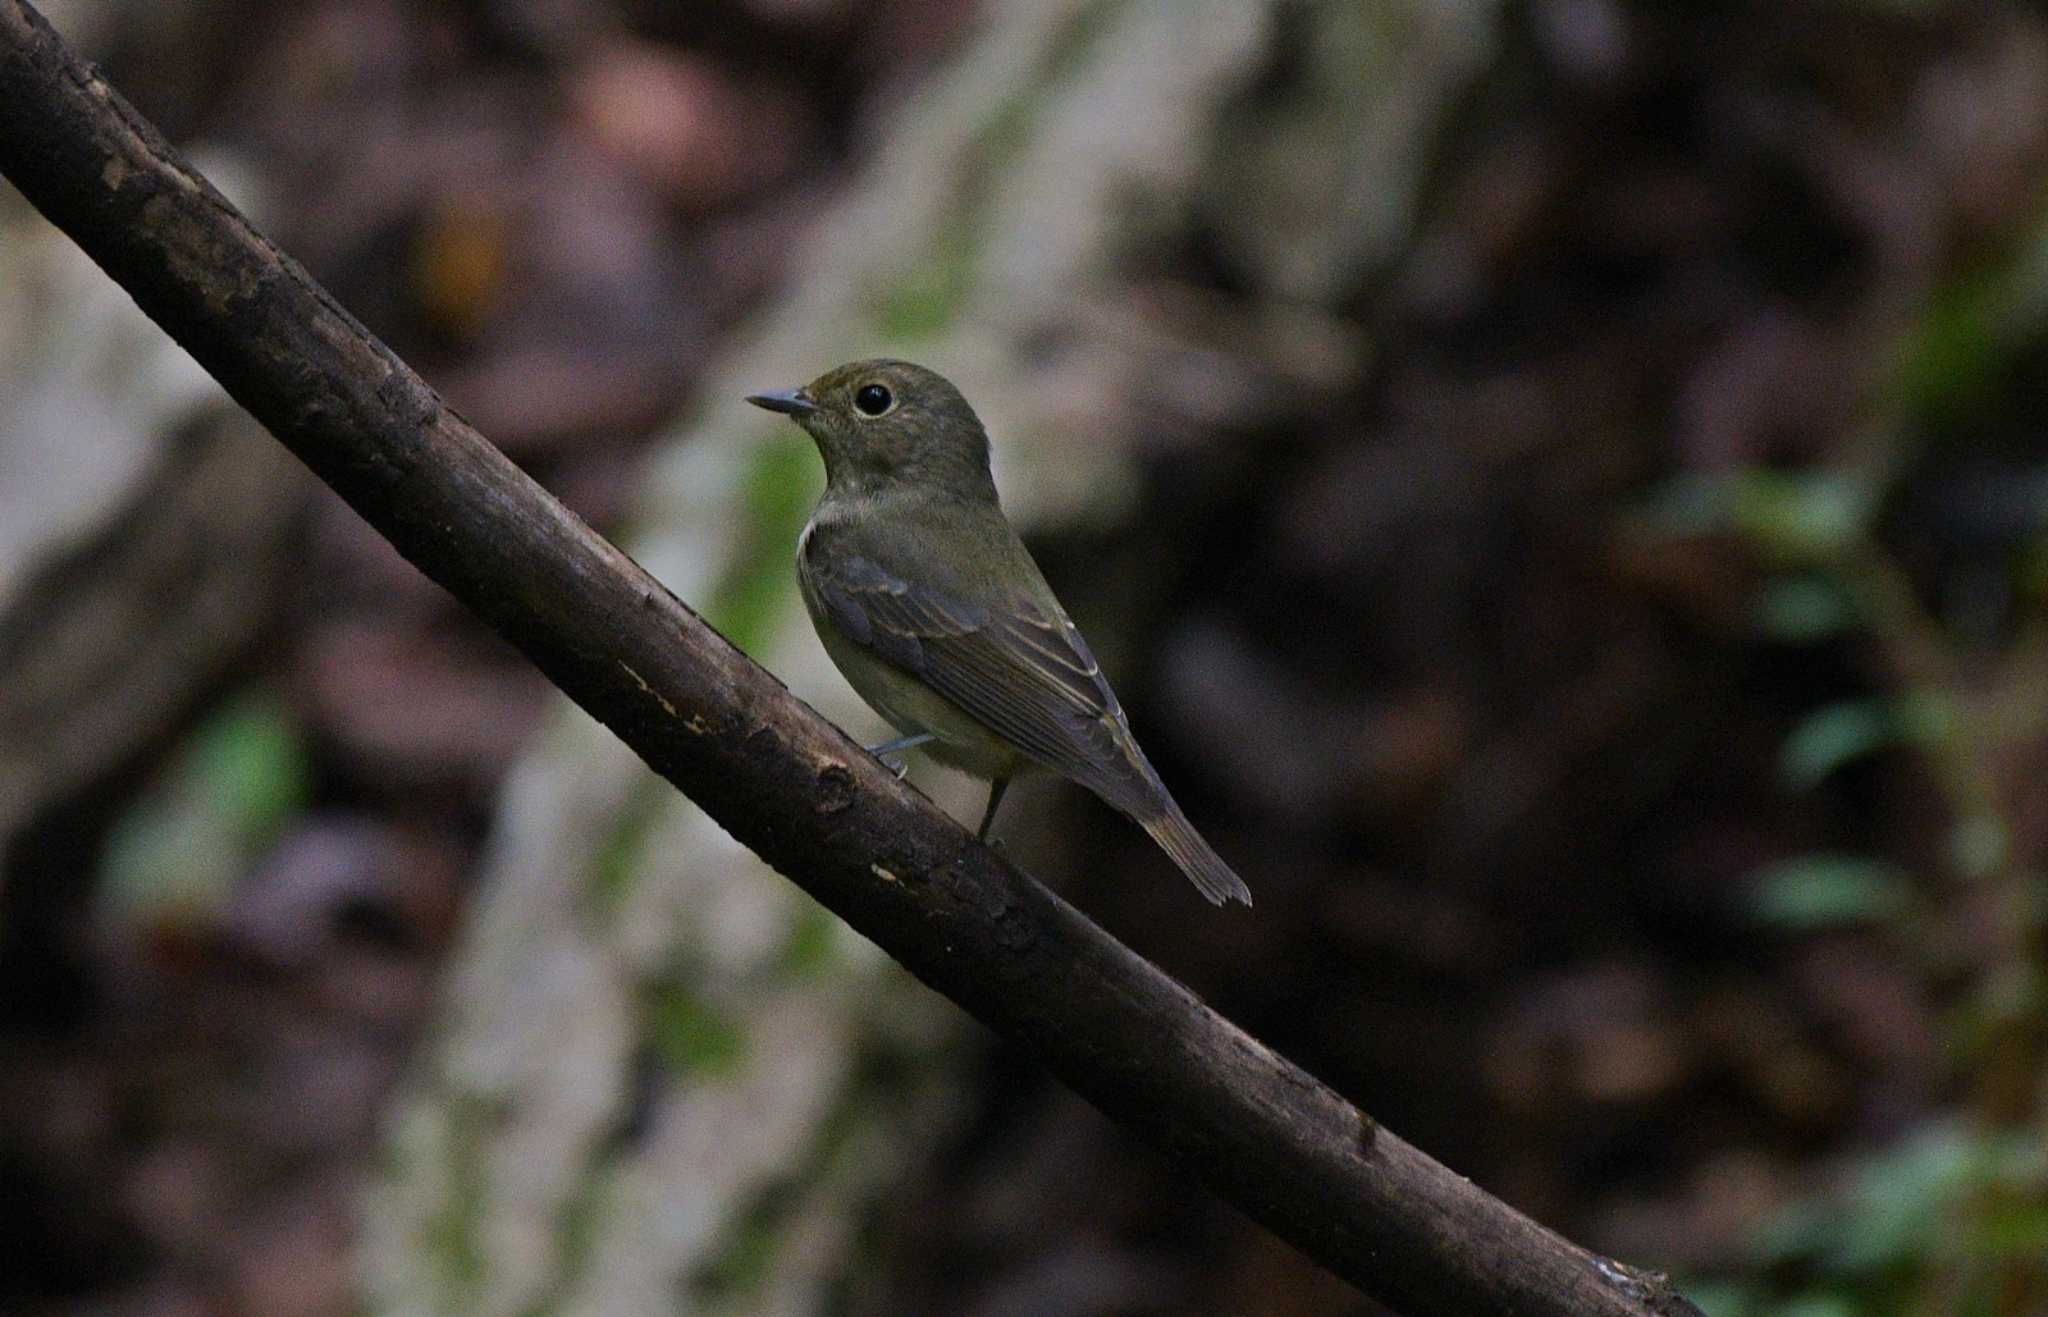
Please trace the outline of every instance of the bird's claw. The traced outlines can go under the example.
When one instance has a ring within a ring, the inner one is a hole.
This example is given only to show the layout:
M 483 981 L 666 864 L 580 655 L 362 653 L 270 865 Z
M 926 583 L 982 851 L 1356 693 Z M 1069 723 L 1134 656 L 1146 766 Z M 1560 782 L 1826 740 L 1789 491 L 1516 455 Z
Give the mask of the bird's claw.
M 890 755 L 927 743 L 935 738 L 928 732 L 907 735 L 878 745 L 866 747 L 883 765 L 891 770 L 899 781 L 906 777 L 908 765 L 907 758 L 891 760 Z

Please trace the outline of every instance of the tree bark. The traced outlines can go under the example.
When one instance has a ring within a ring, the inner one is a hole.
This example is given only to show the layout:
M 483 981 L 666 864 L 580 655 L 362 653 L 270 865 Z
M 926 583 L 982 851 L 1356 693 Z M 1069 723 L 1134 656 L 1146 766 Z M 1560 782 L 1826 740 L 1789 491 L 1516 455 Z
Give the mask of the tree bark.
M 1413 1313 L 1639 1314 L 1696 1312 L 1664 1280 L 1593 1256 L 1497 1201 L 1376 1124 L 1322 1084 L 1251 1038 L 970 836 L 715 634 L 653 578 L 520 473 L 182 160 L 140 115 L 72 54 L 25 0 L 0 0 L 0 169 L 273 433 L 419 567 L 520 647 L 552 680 L 748 846 L 935 988 L 1031 1050 L 1085 1097 L 1327 1267 L 1395 1307 Z

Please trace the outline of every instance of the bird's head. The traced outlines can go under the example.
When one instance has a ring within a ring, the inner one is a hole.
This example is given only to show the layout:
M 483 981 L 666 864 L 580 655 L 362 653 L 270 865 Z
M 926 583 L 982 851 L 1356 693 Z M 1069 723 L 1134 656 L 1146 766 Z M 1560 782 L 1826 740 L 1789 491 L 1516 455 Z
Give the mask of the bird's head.
M 937 373 L 912 363 L 887 359 L 870 359 L 837 367 L 798 389 L 749 395 L 747 402 L 789 416 L 812 436 L 824 459 L 829 486 L 870 487 L 904 481 L 928 484 L 936 481 L 951 492 L 993 497 L 988 438 L 982 424 L 955 386 Z

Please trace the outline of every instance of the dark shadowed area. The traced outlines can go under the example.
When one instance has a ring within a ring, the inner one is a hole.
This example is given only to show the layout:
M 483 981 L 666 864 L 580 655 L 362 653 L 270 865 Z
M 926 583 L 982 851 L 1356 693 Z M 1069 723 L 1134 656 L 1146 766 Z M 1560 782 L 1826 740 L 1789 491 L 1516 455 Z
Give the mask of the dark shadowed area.
M 739 402 L 859 356 L 904 355 L 954 377 L 991 423 L 1004 498 L 1184 808 L 1253 888 L 1252 910 L 1210 911 L 1136 828 L 1073 787 L 1020 784 L 999 828 L 1009 854 L 1226 1014 L 1450 1167 L 1589 1247 L 1672 1273 L 1713 1317 L 2048 1312 L 2048 797 L 2048 40 L 2048 19 L 2026 4 L 1890 2 L 929 0 L 315 0 L 73 0 L 41 7 L 139 108 L 488 437 L 831 717 L 881 740 L 809 638 L 789 557 L 820 476 L 797 432 Z M 506 1313 L 1375 1315 L 1377 1308 L 1132 1144 L 1088 1105 L 914 984 L 679 803 L 237 412 L 11 191 L 0 190 L 0 1312 L 38 1314 Z M 971 825 L 980 793 L 923 766 L 913 777 Z

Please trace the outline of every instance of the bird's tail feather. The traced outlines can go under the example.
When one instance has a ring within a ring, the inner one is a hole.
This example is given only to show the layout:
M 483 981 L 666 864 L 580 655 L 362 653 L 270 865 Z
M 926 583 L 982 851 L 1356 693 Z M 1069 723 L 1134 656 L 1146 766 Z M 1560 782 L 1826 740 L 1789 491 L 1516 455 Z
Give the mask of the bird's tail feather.
M 1251 906 L 1251 894 L 1242 880 L 1194 828 L 1170 797 L 1162 814 L 1137 820 L 1208 900 L 1219 906 L 1231 899 Z

